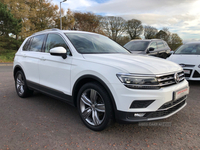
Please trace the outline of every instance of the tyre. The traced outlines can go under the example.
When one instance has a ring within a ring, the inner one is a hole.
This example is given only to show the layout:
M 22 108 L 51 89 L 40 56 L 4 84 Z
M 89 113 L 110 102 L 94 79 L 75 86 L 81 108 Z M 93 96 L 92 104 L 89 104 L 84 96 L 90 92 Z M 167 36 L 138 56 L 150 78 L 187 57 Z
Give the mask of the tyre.
M 32 95 L 33 91 L 34 90 L 30 90 L 27 85 L 26 83 L 26 79 L 24 73 L 22 71 L 18 71 L 15 76 L 15 85 L 16 91 L 19 97 L 20 97 L 24 98 L 29 96 Z
M 107 93 L 103 87 L 97 83 L 95 82 L 91 82 L 93 83 L 87 83 L 81 87 L 81 88 L 78 93 L 77 101 L 77 105 L 80 117 L 84 124 L 90 129 L 95 131 L 99 131 L 103 130 L 111 123 L 112 119 L 112 114 L 113 114 L 111 102 L 109 97 Z

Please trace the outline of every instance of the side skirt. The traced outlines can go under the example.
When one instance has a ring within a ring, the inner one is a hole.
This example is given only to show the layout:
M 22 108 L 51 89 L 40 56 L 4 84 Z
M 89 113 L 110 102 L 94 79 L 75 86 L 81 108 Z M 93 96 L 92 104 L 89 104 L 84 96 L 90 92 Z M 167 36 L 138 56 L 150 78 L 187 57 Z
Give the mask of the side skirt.
M 64 94 L 63 92 L 47 87 L 27 80 L 26 82 L 29 88 L 45 94 L 60 100 L 65 102 L 69 103 L 69 104 L 74 106 L 73 100 L 72 96 Z

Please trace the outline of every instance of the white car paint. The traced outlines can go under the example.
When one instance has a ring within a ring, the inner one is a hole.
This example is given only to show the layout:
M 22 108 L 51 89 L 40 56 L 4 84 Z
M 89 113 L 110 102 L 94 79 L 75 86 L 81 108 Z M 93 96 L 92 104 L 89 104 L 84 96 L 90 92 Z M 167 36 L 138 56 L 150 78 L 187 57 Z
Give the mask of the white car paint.
M 172 54 L 171 56 L 167 58 L 168 60 L 176 63 L 182 66 L 182 67 L 185 71 L 185 76 L 187 77 L 184 77 L 188 80 L 200 81 L 200 77 L 195 77 L 194 79 L 193 75 L 195 71 L 196 70 L 200 75 L 200 55 L 186 55 L 176 54 Z M 187 75 L 188 74 L 187 71 L 190 70 L 191 70 L 190 73 L 191 71 L 191 75 L 188 78 Z M 188 66 L 185 65 L 194 65 L 194 67 Z
M 102 80 L 110 90 L 115 102 L 117 111 L 130 112 L 153 112 L 158 110 L 165 103 L 173 100 L 174 91 L 175 92 L 188 87 L 188 82 L 185 80 L 180 83 L 165 87 L 156 90 L 148 89 L 132 89 L 125 87 L 117 77 L 116 74 L 121 73 L 126 73 L 148 75 L 161 75 L 179 72 L 183 69 L 178 65 L 172 62 L 162 59 L 153 57 L 145 56 L 135 56 L 132 54 L 81 54 L 77 52 L 75 48 L 69 40 L 64 34 L 71 31 L 59 31 L 59 34 L 63 36 L 72 53 L 72 56 L 69 56 L 65 59 L 59 56 L 53 56 L 48 53 L 25 51 L 21 50 L 25 42 L 22 45 L 16 54 L 14 62 L 14 69 L 18 64 L 23 69 L 26 77 L 29 81 L 35 82 L 46 87 L 55 89 L 60 91 L 68 95 L 72 96 L 72 93 L 75 82 L 80 78 L 85 75 L 91 75 L 96 77 Z M 137 109 L 130 108 L 131 103 L 136 100 L 155 100 L 151 105 L 145 108 L 141 108 Z M 170 114 L 160 118 L 166 118 L 174 114 L 175 113 Z M 186 104 L 186 103 L 181 107 L 176 112 L 182 109 Z M 152 120 L 160 119 L 159 118 L 149 119 Z

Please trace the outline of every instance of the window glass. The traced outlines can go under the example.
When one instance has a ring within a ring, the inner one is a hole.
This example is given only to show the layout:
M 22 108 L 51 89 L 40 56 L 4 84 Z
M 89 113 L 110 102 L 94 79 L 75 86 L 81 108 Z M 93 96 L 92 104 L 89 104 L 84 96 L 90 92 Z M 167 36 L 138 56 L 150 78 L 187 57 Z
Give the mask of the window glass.
M 149 45 L 149 41 L 131 41 L 129 42 L 125 45 L 124 46 L 125 48 L 131 51 L 145 51 L 146 50 L 148 45 Z
M 96 34 L 84 33 L 66 33 L 66 35 L 74 46 L 79 53 L 84 54 L 94 54 L 111 53 L 129 53 L 127 50 L 112 40 L 104 36 Z
M 32 38 L 29 38 L 26 42 L 23 47 L 23 51 L 28 51 L 28 50 L 30 43 L 30 39 Z
M 168 47 L 168 45 L 165 41 L 164 43 L 164 46 L 167 47 Z
M 39 36 L 34 36 L 31 43 L 30 51 L 41 52 L 42 47 L 45 36 L 46 35 L 37 35 Z
M 157 45 L 156 42 L 152 42 L 149 47 L 150 48 L 151 47 L 155 49 L 157 49 Z
M 189 44 L 183 45 L 176 50 L 175 53 L 176 54 L 180 54 L 185 55 L 183 54 L 188 55 L 200 55 L 200 43 L 191 43 L 193 44 Z
M 164 46 L 162 41 L 159 41 L 157 42 L 158 48 L 164 48 Z
M 47 38 L 45 49 L 45 52 L 48 53 L 49 53 L 50 49 L 54 48 L 55 47 L 60 47 L 60 46 L 65 48 L 67 51 L 68 56 L 70 53 L 70 51 L 67 45 L 61 36 L 57 34 L 49 34 Z

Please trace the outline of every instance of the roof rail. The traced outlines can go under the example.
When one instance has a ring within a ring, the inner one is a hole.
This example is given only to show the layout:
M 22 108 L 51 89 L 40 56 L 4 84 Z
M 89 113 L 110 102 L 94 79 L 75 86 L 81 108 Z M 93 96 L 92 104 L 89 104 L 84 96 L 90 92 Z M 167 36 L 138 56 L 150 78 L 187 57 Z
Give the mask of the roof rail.
M 52 31 L 60 31 L 60 29 L 54 28 L 50 29 L 48 29 L 34 33 L 33 35 L 45 32 Z

